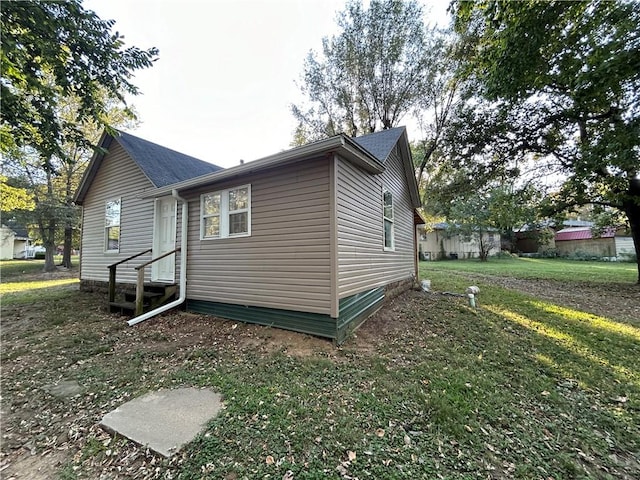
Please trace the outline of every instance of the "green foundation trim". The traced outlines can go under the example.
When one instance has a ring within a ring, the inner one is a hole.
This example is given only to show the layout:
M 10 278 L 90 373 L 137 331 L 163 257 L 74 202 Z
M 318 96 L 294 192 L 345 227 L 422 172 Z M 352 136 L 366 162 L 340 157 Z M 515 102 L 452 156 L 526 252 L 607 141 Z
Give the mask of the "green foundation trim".
M 212 315 L 222 318 L 275 327 L 331 338 L 335 338 L 335 320 L 328 315 L 313 313 L 249 306 L 197 300 L 187 300 L 187 310 L 194 312 Z
M 384 288 L 378 288 L 339 300 L 339 318 L 335 319 L 328 315 L 322 314 L 223 303 L 198 300 L 187 300 L 186 307 L 188 311 L 216 316 L 222 318 L 280 328 L 333 339 L 338 344 L 342 343 L 363 321 L 380 307 L 384 299 Z
M 339 303 L 339 317 L 337 321 L 336 336 L 337 343 L 340 344 L 357 328 L 370 316 L 378 310 L 382 306 L 385 296 L 385 287 L 381 287 L 341 299 Z

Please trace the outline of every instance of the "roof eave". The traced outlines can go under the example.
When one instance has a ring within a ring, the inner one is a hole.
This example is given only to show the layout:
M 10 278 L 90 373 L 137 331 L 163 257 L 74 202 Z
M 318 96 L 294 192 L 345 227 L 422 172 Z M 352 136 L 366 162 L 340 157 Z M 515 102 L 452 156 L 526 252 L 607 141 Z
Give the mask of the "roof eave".
M 342 136 L 343 141 L 339 153 L 349 161 L 361 167 L 370 173 L 375 174 L 383 173 L 385 170 L 384 164 L 376 159 L 372 154 L 352 140 L 350 137 Z
M 319 154 L 328 153 L 337 153 L 354 163 L 359 165 L 372 173 L 380 173 L 384 171 L 384 166 L 364 150 L 342 134 L 323 140 L 268 156 L 263 158 L 216 172 L 156 189 L 143 196 L 143 198 L 154 198 L 169 195 L 173 191 L 184 191 L 204 185 L 218 182 L 232 178 L 262 171 L 274 167 L 294 163 Z

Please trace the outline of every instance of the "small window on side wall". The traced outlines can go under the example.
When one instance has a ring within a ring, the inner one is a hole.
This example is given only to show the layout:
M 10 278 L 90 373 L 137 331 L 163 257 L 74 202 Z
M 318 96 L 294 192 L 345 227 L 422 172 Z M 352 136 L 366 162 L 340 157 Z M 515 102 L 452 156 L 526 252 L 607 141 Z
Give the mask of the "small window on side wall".
M 121 198 L 114 199 L 106 201 L 105 216 L 105 252 L 110 253 L 118 253 L 120 245 L 121 205 Z
M 383 228 L 384 250 L 387 251 L 393 251 L 395 247 L 394 236 L 394 222 L 393 199 L 393 194 L 387 190 L 383 190 Z
M 238 187 L 205 194 L 201 195 L 201 240 L 246 236 L 251 234 L 251 223 L 250 219 L 251 205 L 251 189 L 250 184 Z

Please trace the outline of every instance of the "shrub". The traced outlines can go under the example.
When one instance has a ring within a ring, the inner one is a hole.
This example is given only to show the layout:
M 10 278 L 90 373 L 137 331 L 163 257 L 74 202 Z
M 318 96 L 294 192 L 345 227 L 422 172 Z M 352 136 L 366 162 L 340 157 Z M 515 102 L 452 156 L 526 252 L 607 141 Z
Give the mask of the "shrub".
M 570 260 L 585 261 L 595 261 L 602 260 L 602 258 L 598 256 L 591 253 L 585 252 L 580 250 L 576 250 L 576 251 L 568 255 L 566 258 Z
M 558 255 L 557 250 L 553 248 L 544 248 L 540 250 L 539 254 L 539 258 L 556 258 Z
M 493 255 L 492 254 L 492 258 L 500 259 L 504 259 L 517 258 L 518 256 L 517 254 L 513 254 L 511 253 L 506 250 L 503 250 L 499 252 Z
M 618 256 L 618 261 L 624 262 L 637 263 L 637 255 L 634 253 L 624 253 Z

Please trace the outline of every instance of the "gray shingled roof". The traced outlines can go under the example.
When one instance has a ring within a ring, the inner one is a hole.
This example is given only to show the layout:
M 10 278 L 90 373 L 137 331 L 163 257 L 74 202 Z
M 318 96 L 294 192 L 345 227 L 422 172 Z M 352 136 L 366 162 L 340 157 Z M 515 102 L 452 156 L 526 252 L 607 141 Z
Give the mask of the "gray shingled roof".
M 29 238 L 29 234 L 27 228 L 23 226 L 14 224 L 13 221 L 9 221 L 5 226 L 11 229 L 18 238 Z
M 381 162 L 384 163 L 395 146 L 406 127 L 397 127 L 354 138 L 353 139 L 357 144 L 364 148 Z
M 162 187 L 217 171 L 223 168 L 212 164 L 134 136 L 120 131 L 120 135 L 116 139 L 139 166 L 156 187 Z

